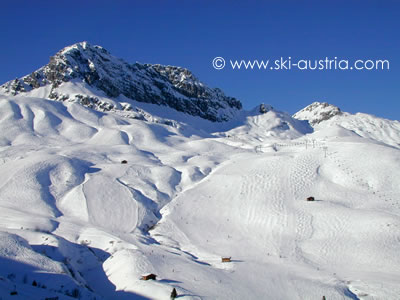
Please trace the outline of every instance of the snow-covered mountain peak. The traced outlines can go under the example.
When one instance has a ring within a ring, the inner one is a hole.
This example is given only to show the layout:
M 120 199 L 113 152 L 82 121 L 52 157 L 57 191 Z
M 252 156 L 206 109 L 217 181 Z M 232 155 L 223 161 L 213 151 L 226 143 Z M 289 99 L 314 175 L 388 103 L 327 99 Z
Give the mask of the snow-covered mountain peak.
M 94 51 L 98 50 L 108 52 L 103 47 L 96 45 L 92 45 L 88 42 L 86 41 L 82 41 L 84 42 L 79 42 L 72 45 L 66 47 L 59 51 L 59 53 L 63 54 L 67 54 L 71 51 L 77 50 L 82 51 L 86 51 L 91 50 L 89 51 Z
M 293 115 L 293 118 L 300 120 L 307 120 L 314 129 L 314 130 L 329 133 L 329 135 L 336 131 L 331 129 L 339 127 L 350 131 L 362 137 L 375 140 L 392 146 L 399 147 L 400 135 L 400 122 L 395 120 L 390 120 L 377 117 L 373 115 L 362 113 L 351 114 L 347 112 L 343 112 L 336 106 L 326 103 L 315 102 L 301 110 Z
M 335 116 L 342 114 L 341 109 L 331 104 L 324 102 L 314 102 L 298 112 L 293 115 L 294 118 L 301 120 L 308 120 L 311 125 L 318 124 Z
M 179 67 L 136 63 L 130 64 L 112 55 L 105 49 L 99 46 L 94 46 L 86 42 L 80 42 L 63 49 L 50 58 L 50 62 L 45 66 L 27 76 L 7 82 L 0 87 L 1 94 L 14 95 L 36 91 L 31 95 L 56 100 L 63 101 L 67 100 L 79 102 L 84 105 L 96 108 L 112 107 L 116 109 L 121 109 L 118 97 L 123 96 L 125 102 L 134 101 L 143 102 L 166 106 L 193 116 L 198 116 L 208 120 L 219 122 L 230 120 L 242 107 L 241 102 L 235 98 L 226 96 L 220 89 L 207 87 L 200 81 L 187 69 Z M 106 105 L 97 98 L 101 97 L 110 99 Z M 73 89 L 66 83 L 74 85 Z M 40 93 L 35 90 L 41 89 Z

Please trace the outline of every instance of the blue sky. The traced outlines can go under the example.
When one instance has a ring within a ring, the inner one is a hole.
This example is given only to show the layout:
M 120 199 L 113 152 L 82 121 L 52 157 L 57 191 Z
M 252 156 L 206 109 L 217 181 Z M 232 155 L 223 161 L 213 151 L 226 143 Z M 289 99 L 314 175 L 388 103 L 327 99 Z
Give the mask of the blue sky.
M 48 62 L 49 57 L 65 46 L 84 40 L 104 47 L 114 55 L 131 62 L 156 63 L 186 67 L 208 85 L 221 88 L 227 94 L 241 100 L 246 108 L 251 108 L 262 102 L 268 103 L 279 109 L 293 113 L 314 101 L 326 101 L 352 113 L 360 111 L 392 119 L 399 119 L 400 105 L 400 1 L 394 1 L 229 1 L 48 1 L 3 1 L 0 16 L 1 49 L 0 54 L 0 83 L 30 73 Z M 293 59 L 325 59 L 325 57 L 354 60 L 359 59 L 386 59 L 390 61 L 390 70 L 354 71 L 327 70 L 321 71 L 303 71 L 233 70 L 228 68 L 218 71 L 212 67 L 211 60 L 219 55 L 227 59 L 275 59 L 289 56 Z

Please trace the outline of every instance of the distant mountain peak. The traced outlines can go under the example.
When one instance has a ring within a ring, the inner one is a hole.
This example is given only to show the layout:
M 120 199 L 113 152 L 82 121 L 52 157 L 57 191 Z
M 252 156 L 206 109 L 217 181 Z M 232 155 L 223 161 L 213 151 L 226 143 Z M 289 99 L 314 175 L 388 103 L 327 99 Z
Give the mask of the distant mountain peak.
M 303 109 L 293 115 L 294 118 L 301 120 L 307 120 L 313 126 L 322 122 L 328 120 L 337 115 L 341 115 L 342 111 L 338 107 L 328 103 L 324 102 L 314 102 Z
M 220 89 L 207 87 L 188 70 L 181 67 L 134 63 L 130 64 L 121 59 L 112 56 L 107 50 L 100 46 L 95 46 L 85 41 L 64 48 L 51 57 L 48 64 L 27 76 L 7 82 L 0 87 L 3 93 L 14 95 L 31 91 L 43 87 L 51 87 L 45 97 L 51 99 L 64 101 L 69 99 L 70 95 L 60 95 L 57 89 L 65 83 L 75 80 L 84 87 L 88 86 L 103 92 L 108 98 L 116 100 L 121 95 L 131 100 L 167 106 L 191 115 L 218 122 L 230 120 L 242 107 L 241 102 L 235 98 L 226 96 Z M 80 99 L 87 96 L 82 92 Z
M 267 104 L 261 103 L 258 107 L 259 112 L 260 114 L 264 114 L 268 112 L 269 111 L 273 110 L 273 107 L 272 106 Z

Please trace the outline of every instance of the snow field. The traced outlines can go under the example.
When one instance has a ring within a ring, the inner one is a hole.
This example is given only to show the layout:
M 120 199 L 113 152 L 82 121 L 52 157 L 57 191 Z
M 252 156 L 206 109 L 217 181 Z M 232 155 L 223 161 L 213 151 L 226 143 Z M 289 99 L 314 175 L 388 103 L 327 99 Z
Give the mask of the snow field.
M 343 127 L 329 126 L 308 134 L 303 122 L 292 121 L 287 115 L 272 111 L 254 117 L 251 112 L 235 123 L 245 122 L 227 131 L 212 135 L 211 125 L 201 127 L 203 122 L 177 114 L 174 118 L 187 121 L 178 127 L 125 118 L 113 113 L 96 112 L 73 103 L 59 103 L 34 98 L 0 98 L 0 251 L 1 255 L 0 294 L 3 299 L 25 299 L 58 296 L 62 299 L 71 299 L 72 290 L 78 289 L 82 299 L 168 299 L 173 286 L 184 299 L 320 299 L 324 296 L 328 299 L 396 299 L 400 292 L 399 219 L 399 150 L 382 143 L 386 134 L 378 141 L 367 139 Z M 141 276 L 148 273 L 158 274 L 158 281 L 142 281 Z M 232 263 L 222 263 L 220 258 L 232 256 Z M 31 286 L 33 279 L 47 288 Z M 304 201 L 308 196 L 315 196 L 316 202 Z M 19 295 L 9 295 L 16 289 Z M 310 146 L 315 138 L 315 147 Z M 151 105 L 144 106 L 151 111 Z

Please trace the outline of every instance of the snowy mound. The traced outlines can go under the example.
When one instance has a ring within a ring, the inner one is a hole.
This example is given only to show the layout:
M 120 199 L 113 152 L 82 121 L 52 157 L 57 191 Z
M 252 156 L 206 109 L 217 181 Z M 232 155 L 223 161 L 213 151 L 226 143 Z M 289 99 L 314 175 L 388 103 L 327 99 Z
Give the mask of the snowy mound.
M 137 63 L 131 64 L 113 56 L 106 50 L 99 46 L 93 46 L 86 42 L 81 42 L 65 48 L 52 57 L 47 65 L 29 75 L 6 83 L 0 87 L 2 93 L 8 95 L 16 95 L 22 93 L 29 93 L 27 95 L 62 101 L 69 100 L 76 101 L 84 105 L 102 110 L 118 109 L 123 110 L 131 110 L 129 103 L 132 100 L 166 106 L 191 115 L 218 122 L 226 121 L 232 118 L 242 107 L 241 103 L 237 99 L 227 96 L 218 88 L 209 88 L 199 81 L 191 72 L 186 69 L 178 67 L 144 64 Z M 122 100 L 116 98 L 123 96 Z M 109 101 L 110 98 L 117 101 Z
M 351 130 L 349 130 L 336 124 L 329 126 L 325 126 L 319 130 L 316 131 L 312 133 L 309 137 L 326 140 L 334 140 L 340 138 L 357 138 L 355 139 L 362 137 L 358 135 L 358 134 Z
M 377 141 L 385 143 L 396 147 L 400 147 L 400 122 L 376 117 L 372 115 L 361 113 L 355 114 L 344 114 L 331 119 L 314 128 L 318 130 L 323 128 L 326 126 L 338 125 L 349 130 L 353 131 L 359 135 L 363 137 L 373 139 Z
M 287 113 L 279 111 L 268 105 L 261 104 L 250 111 L 243 112 L 236 118 L 229 123 L 228 124 L 232 126 L 224 133 L 224 136 L 228 136 L 245 141 L 246 143 L 255 142 L 259 144 L 260 142 L 273 139 L 294 139 L 300 137 L 313 131 L 312 127 L 305 121 L 298 120 L 293 118 Z

